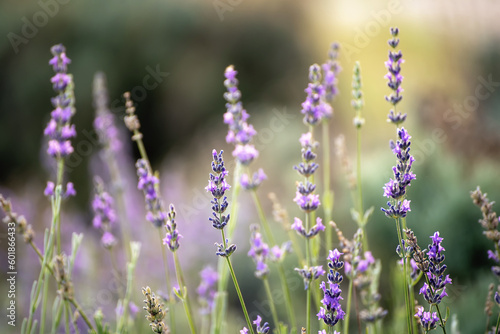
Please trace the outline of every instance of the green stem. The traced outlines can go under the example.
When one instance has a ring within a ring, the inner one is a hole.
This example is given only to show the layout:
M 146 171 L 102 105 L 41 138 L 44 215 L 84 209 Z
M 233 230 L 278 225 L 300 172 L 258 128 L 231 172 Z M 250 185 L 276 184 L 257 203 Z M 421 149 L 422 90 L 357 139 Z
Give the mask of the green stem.
M 348 334 L 349 328 L 349 322 L 351 306 L 352 301 L 353 283 L 353 279 L 349 277 L 348 295 L 347 299 L 346 312 L 344 319 L 343 328 L 343 334 Z
M 188 321 L 191 331 L 191 333 L 195 334 L 196 330 L 192 314 L 192 310 L 189 299 L 187 289 L 184 278 L 182 270 L 180 263 L 178 259 L 177 252 L 174 251 L 173 254 L 177 280 L 179 285 L 179 289 L 183 296 L 182 300 Z
M 44 334 L 45 332 L 45 321 L 47 311 L 47 307 L 48 297 L 47 299 L 49 285 L 48 284 L 48 275 L 47 271 L 43 268 L 42 267 L 42 271 L 44 274 L 43 283 L 42 300 L 42 304 L 40 320 L 40 334 Z
M 284 271 L 283 265 L 280 261 L 277 264 L 278 267 L 280 280 L 285 298 L 285 305 L 287 310 L 288 316 L 292 330 L 292 332 L 296 329 L 296 325 L 294 313 L 292 307 L 292 303 L 290 295 L 289 287 Z M 265 215 L 255 189 L 251 193 L 259 217 L 264 229 L 267 238 L 272 246 L 277 245 L 268 222 Z
M 311 292 L 312 278 L 311 280 L 307 290 L 306 297 L 306 328 L 307 334 L 311 333 L 310 322 L 311 324 Z M 311 256 L 310 251 L 309 238 L 306 238 L 306 263 L 308 268 L 311 268 Z M 306 213 L 305 222 L 305 228 L 307 232 L 309 229 L 309 213 Z
M 270 306 L 271 311 L 274 324 L 274 327 L 278 329 L 278 333 L 280 333 L 279 330 L 279 322 L 275 305 L 267 277 L 262 279 L 263 281 L 268 300 L 269 300 Z
M 62 190 L 62 182 L 64 167 L 64 159 L 60 157 L 57 161 L 57 176 L 55 189 L 56 187 L 56 190 L 59 185 L 61 188 L 61 190 L 59 194 L 59 198 L 57 212 L 56 220 L 57 232 L 57 254 L 61 254 L 61 239 L 60 235 L 61 233 L 60 218 L 60 214 L 61 202 L 60 198 Z
M 251 334 L 255 334 L 253 330 L 252 324 L 249 317 L 243 298 L 241 292 L 235 273 L 230 260 L 229 256 L 225 256 L 226 260 L 233 282 L 235 288 L 242 308 L 247 324 L 249 330 Z M 224 248 L 227 249 L 227 245 L 224 233 L 224 230 L 221 230 Z
M 91 332 L 95 332 L 95 329 L 94 329 L 92 324 L 87 316 L 79 304 L 74 298 L 70 298 L 69 301 L 77 310 L 80 316 L 82 316 L 82 318 L 88 327 L 90 331 Z
M 251 194 L 260 220 L 264 229 L 266 236 L 269 241 L 270 244 L 274 246 L 276 243 L 270 227 L 263 210 L 255 189 L 251 191 Z
M 443 328 L 443 333 L 446 334 L 445 324 L 442 317 L 440 310 L 438 305 L 436 305 L 436 310 L 437 308 L 438 315 L 440 319 L 442 330 Z M 496 333 L 498 333 L 498 325 L 497 323 Z
M 165 249 L 163 246 L 163 240 L 161 230 L 162 229 L 158 228 L 158 232 L 159 234 L 162 257 L 164 266 L 165 278 L 168 294 L 169 299 L 168 302 L 169 306 L 170 304 L 169 310 L 169 314 L 170 324 L 172 332 L 176 333 L 175 323 L 174 300 L 174 298 L 171 293 L 171 283 L 169 274 L 168 269 L 168 261 L 166 256 Z
M 405 249 L 402 243 L 403 238 L 400 224 L 400 220 L 398 217 L 396 220 L 397 231 L 399 242 L 400 247 L 403 257 L 403 277 L 404 293 L 406 308 L 406 315 L 408 330 L 411 333 L 413 333 L 412 317 L 409 298 L 408 293 L 407 267 L 407 261 Z

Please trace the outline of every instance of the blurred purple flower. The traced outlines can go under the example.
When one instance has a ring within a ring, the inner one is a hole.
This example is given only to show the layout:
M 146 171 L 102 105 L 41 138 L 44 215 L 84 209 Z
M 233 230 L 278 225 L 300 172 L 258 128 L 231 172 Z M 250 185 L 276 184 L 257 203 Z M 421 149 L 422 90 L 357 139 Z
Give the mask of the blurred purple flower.
M 183 236 L 178 232 L 177 227 L 175 220 L 176 213 L 174 205 L 170 204 L 167 222 L 166 222 L 165 226 L 166 230 L 166 236 L 163 240 L 163 244 L 166 244 L 173 253 L 179 248 L 179 240 Z
M 205 314 L 210 314 L 213 310 L 216 291 L 216 284 L 218 280 L 218 273 L 211 266 L 207 266 L 200 272 L 201 280 L 200 284 L 197 289 L 197 291 L 202 307 L 200 310 L 200 313 Z
M 44 135 L 49 138 L 47 153 L 52 157 L 57 159 L 66 157 L 71 154 L 74 150 L 71 144 L 70 139 L 76 136 L 76 131 L 74 125 L 69 124 L 71 116 L 75 113 L 74 106 L 72 76 L 67 74 L 67 65 L 71 62 L 66 56 L 64 47 L 61 43 L 52 47 L 51 51 L 54 57 L 49 62 L 56 73 L 50 80 L 53 84 L 53 88 L 56 92 L 59 95 L 51 100 L 55 109 L 51 112 L 51 117 L 44 131 Z
M 138 189 L 143 191 L 146 204 L 146 219 L 158 227 L 164 226 L 166 223 L 167 213 L 163 211 L 162 203 L 157 190 L 157 186 L 159 182 L 158 178 L 152 174 L 151 169 L 147 161 L 143 159 L 139 159 L 136 164 L 138 180 Z
M 319 123 L 322 118 L 330 118 L 332 113 L 332 108 L 325 100 L 325 89 L 321 82 L 321 70 L 320 65 L 314 64 L 309 67 L 309 78 L 310 82 L 305 90 L 307 94 L 306 100 L 302 104 L 302 108 L 301 113 L 305 115 L 303 120 L 306 125 L 315 125 Z
M 383 77 L 388 80 L 387 84 L 392 91 L 391 95 L 385 97 L 386 100 L 392 104 L 394 109 L 391 109 L 388 117 L 388 121 L 397 125 L 404 122 L 407 116 L 407 115 L 400 112 L 395 113 L 396 106 L 401 100 L 403 90 L 401 86 L 403 78 L 400 72 L 401 70 L 401 64 L 404 62 L 401 51 L 396 52 L 395 50 L 399 44 L 399 40 L 397 37 L 399 33 L 399 28 L 391 28 L 390 30 L 392 37 L 388 42 L 393 50 L 389 51 L 389 60 L 384 63 L 388 71 L 388 73 Z

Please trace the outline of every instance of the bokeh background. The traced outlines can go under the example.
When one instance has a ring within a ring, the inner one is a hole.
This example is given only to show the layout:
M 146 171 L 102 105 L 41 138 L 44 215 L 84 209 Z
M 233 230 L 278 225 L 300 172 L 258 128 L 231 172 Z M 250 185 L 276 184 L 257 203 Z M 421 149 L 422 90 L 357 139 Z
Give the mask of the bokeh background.
M 400 110 L 409 113 L 406 125 L 413 137 L 412 151 L 417 159 L 414 170 L 417 176 L 408 193 L 413 209 L 407 220 L 424 247 L 436 229 L 443 235 L 448 271 L 453 280 L 447 303 L 458 317 L 461 333 L 484 333 L 485 316 L 483 310 L 488 283 L 494 282 L 486 252 L 492 245 L 484 237 L 478 222 L 480 214 L 468 195 L 479 184 L 492 200 L 500 199 L 500 64 L 500 2 L 488 0 L 424 1 L 405 0 L 379 1 L 190 0 L 178 1 L 79 1 L 75 0 L 31 1 L 4 0 L 0 4 L 0 176 L 0 192 L 11 198 L 17 211 L 25 215 L 38 233 L 38 245 L 50 220 L 49 203 L 43 196 L 44 185 L 54 172 L 47 155 L 43 132 L 51 111 L 50 46 L 63 42 L 72 61 L 68 71 L 74 74 L 77 113 L 73 119 L 76 126 L 74 168 L 65 176 L 74 182 L 79 195 L 65 203 L 63 220 L 68 243 L 72 231 L 86 233 L 75 272 L 76 293 L 84 305 L 103 308 L 112 322 L 117 292 L 110 285 L 109 261 L 99 243 L 99 232 L 91 229 L 92 176 L 107 177 L 93 130 L 92 80 L 97 70 L 106 73 L 112 110 L 119 120 L 124 114 L 122 92 L 132 90 L 144 134 L 144 140 L 154 168 L 161 172 L 163 197 L 177 206 L 182 242 L 180 253 L 193 292 L 199 282 L 198 272 L 207 264 L 217 265 L 212 244 L 220 239 L 207 220 L 210 211 L 209 200 L 204 191 L 213 147 L 230 153 L 231 147 L 225 143 L 223 70 L 232 63 L 237 69 L 244 104 L 258 133 L 255 143 L 261 154 L 253 167 L 262 167 L 270 178 L 259 191 L 271 220 L 271 205 L 266 200 L 268 191 L 275 192 L 292 217 L 300 213 L 292 201 L 297 176 L 292 167 L 300 158 L 299 135 L 306 131 L 300 112 L 310 64 L 325 62 L 330 44 L 335 41 L 341 44 L 339 85 L 340 93 L 334 104 L 335 114 L 331 124 L 332 138 L 344 133 L 350 157 L 355 158 L 355 133 L 350 93 L 353 62 L 361 62 L 365 99 L 363 137 L 363 179 L 365 207 L 374 206 L 376 210 L 367 228 L 374 256 L 384 261 L 381 281 L 382 305 L 391 311 L 385 322 L 387 332 L 397 332 L 396 314 L 401 302 L 391 284 L 396 242 L 395 224 L 378 210 L 385 204 L 381 187 L 389 180 L 394 159 L 387 142 L 396 136 L 394 127 L 385 122 L 389 107 L 383 96 L 390 94 L 384 78 L 390 26 L 399 26 L 403 56 L 404 98 Z M 130 218 L 136 239 L 143 243 L 133 302 L 141 304 L 140 286 L 150 285 L 155 290 L 163 289 L 162 270 L 157 232 L 144 219 L 143 199 L 135 185 L 134 161 L 139 155 L 123 130 L 123 172 Z M 249 195 L 243 193 L 235 241 L 239 248 L 234 260 L 251 312 L 262 312 L 262 283 L 253 277 L 253 263 L 245 255 L 248 249 L 248 225 L 258 221 Z M 18 273 L 18 325 L 25 314 L 30 288 L 39 270 L 35 256 L 19 238 L 17 247 Z M 331 180 L 335 191 L 334 219 L 348 237 L 356 230 L 348 209 L 352 206 L 340 162 L 334 157 Z M 0 299 L 6 306 L 6 227 L 0 227 L 2 281 Z M 237 299 L 232 293 L 234 319 L 228 326 L 233 333 L 242 326 Z M 147 90 L 143 80 L 153 72 L 161 72 L 154 88 Z M 294 292 L 298 310 L 302 309 L 303 288 L 297 283 Z M 138 314 L 138 328 L 147 328 L 142 313 Z M 289 276 L 293 277 L 294 256 L 289 257 Z M 2 319 L 0 326 L 2 332 L 11 330 Z M 182 307 L 175 311 L 182 317 Z

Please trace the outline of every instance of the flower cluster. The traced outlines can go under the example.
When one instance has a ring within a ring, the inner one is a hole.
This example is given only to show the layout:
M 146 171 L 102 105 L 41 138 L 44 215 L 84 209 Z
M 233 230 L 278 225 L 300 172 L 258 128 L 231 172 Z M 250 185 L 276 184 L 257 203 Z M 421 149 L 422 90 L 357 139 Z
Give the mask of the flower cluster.
M 224 97 L 227 101 L 226 105 L 227 111 L 224 115 L 224 123 L 228 124 L 229 129 L 225 142 L 234 144 L 235 148 L 232 154 L 242 165 L 247 165 L 258 157 L 258 152 L 250 142 L 252 138 L 256 133 L 254 128 L 246 122 L 250 115 L 243 108 L 241 100 L 241 93 L 238 89 L 238 81 L 236 78 L 237 71 L 235 71 L 233 65 L 226 67 L 225 74 L 225 79 L 224 84 L 227 89 L 227 93 L 224 93 Z
M 322 266 L 314 266 L 310 267 L 304 266 L 302 269 L 296 268 L 293 270 L 297 271 L 299 275 L 303 278 L 304 282 L 304 289 L 306 290 L 309 288 L 310 284 L 313 280 L 317 280 L 318 278 L 322 276 L 326 273 Z
M 340 47 L 339 43 L 333 43 L 329 51 L 328 56 L 329 59 L 322 65 L 323 73 L 324 73 L 323 84 L 325 91 L 325 97 L 327 101 L 331 103 L 335 97 L 339 93 L 337 85 L 338 81 L 337 77 L 342 68 L 340 66 L 337 60 Z M 323 115 L 327 118 L 330 118 L 332 114 L 331 113 L 328 115 Z
M 394 49 L 389 52 L 389 60 L 385 62 L 388 73 L 384 76 L 388 81 L 387 85 L 394 92 L 389 96 L 385 96 L 386 100 L 392 104 L 394 109 L 391 109 L 388 117 L 388 121 L 397 125 L 405 121 L 407 114 L 402 115 L 401 112 L 395 113 L 396 106 L 401 100 L 403 90 L 401 86 L 403 77 L 400 73 L 401 69 L 401 64 L 404 62 L 401 51 L 396 52 L 395 50 L 399 44 L 399 40 L 397 37 L 399 33 L 399 28 L 391 28 L 390 30 L 392 37 L 387 43 Z
M 95 194 L 92 203 L 92 208 L 94 212 L 93 225 L 94 227 L 103 231 L 103 235 L 101 239 L 101 242 L 105 248 L 110 249 L 116 244 L 116 240 L 110 230 L 116 222 L 116 215 L 113 207 L 114 203 L 112 196 L 104 190 L 103 182 L 99 178 L 95 178 Z
M 66 185 L 66 190 L 62 193 L 62 197 L 65 198 L 69 197 L 74 196 L 76 195 L 76 191 L 72 182 L 68 182 Z M 44 190 L 44 195 L 48 197 L 54 196 L 55 186 L 54 182 L 50 181 L 48 181 L 45 189 Z
M 258 225 L 253 225 L 250 227 L 252 231 L 250 241 L 251 247 L 247 255 L 250 256 L 256 264 L 256 269 L 255 273 L 256 277 L 260 278 L 264 278 L 269 274 L 269 269 L 267 263 L 266 263 L 269 256 L 269 248 L 267 244 L 263 240 L 262 235 L 259 231 Z
M 241 186 L 246 190 L 253 190 L 257 188 L 263 181 L 267 179 L 267 177 L 263 170 L 264 169 L 259 168 L 257 172 L 254 172 L 251 179 L 249 175 L 245 173 L 242 174 L 240 181 Z
M 439 320 L 439 319 L 436 312 L 424 312 L 424 307 L 418 307 L 417 312 L 415 315 L 416 318 L 418 318 L 422 327 L 426 333 L 431 330 L 435 329 Z
M 66 157 L 74 151 L 70 139 L 76 136 L 75 126 L 69 123 L 75 112 L 74 106 L 73 85 L 73 80 L 71 75 L 67 74 L 67 66 L 71 61 L 66 55 L 65 48 L 61 43 L 52 47 L 51 50 L 53 57 L 48 63 L 52 66 L 56 74 L 51 79 L 54 89 L 58 95 L 51 99 L 52 104 L 55 109 L 51 113 L 51 118 L 44 131 L 44 135 L 49 138 L 47 154 L 57 159 Z
M 176 213 L 174 205 L 170 203 L 169 210 L 167 216 L 167 220 L 165 225 L 166 231 L 166 236 L 163 240 L 163 244 L 166 244 L 173 253 L 179 248 L 179 240 L 183 236 L 178 232 L 177 227 L 175 220 Z
M 324 231 L 325 227 L 322 223 L 322 219 L 319 217 L 316 218 L 316 224 L 309 229 L 309 231 L 306 231 L 303 225 L 303 221 L 296 217 L 295 216 L 294 221 L 294 222 L 291 227 L 293 229 L 300 235 L 304 236 L 306 238 L 311 238 L 315 236 L 320 232 L 318 231 Z
M 439 232 L 435 232 L 433 236 L 430 236 L 432 243 L 428 247 L 428 253 L 429 267 L 426 273 L 429 283 L 429 285 L 425 282 L 423 286 L 420 290 L 419 293 L 424 295 L 425 300 L 431 305 L 435 305 L 439 304 L 444 296 L 447 296 L 446 289 L 446 285 L 452 283 L 452 281 L 448 274 L 444 278 L 444 272 L 447 267 L 444 263 L 445 257 L 442 253 L 445 249 L 441 245 L 443 238 L 439 236 Z
M 218 280 L 218 273 L 211 267 L 207 266 L 200 272 L 201 280 L 200 284 L 197 288 L 197 292 L 199 297 L 200 303 L 203 307 L 200 309 L 200 313 L 205 314 L 210 314 L 214 308 L 216 291 L 216 284 Z
M 307 179 L 314 174 L 319 166 L 318 164 L 314 162 L 317 156 L 313 151 L 318 146 L 318 143 L 314 141 L 311 131 L 302 135 L 299 140 L 302 147 L 301 152 L 303 161 L 293 168 L 301 175 Z M 316 185 L 306 180 L 305 184 L 302 182 L 298 182 L 296 194 L 294 200 L 301 209 L 306 212 L 311 212 L 316 210 L 320 204 L 319 195 L 314 193 Z
M 211 202 L 212 206 L 212 215 L 214 216 L 209 218 L 213 227 L 222 231 L 229 221 L 231 214 L 223 215 L 228 206 L 227 197 L 224 196 L 226 191 L 231 187 L 225 180 L 228 173 L 224 165 L 223 156 L 222 157 L 223 151 L 218 152 L 214 149 L 212 152 L 212 157 L 213 159 L 211 165 L 212 171 L 209 175 L 208 186 L 204 188 L 212 194 L 213 198 Z M 217 248 L 216 255 L 224 257 L 228 257 L 236 250 L 236 246 L 233 244 L 227 246 L 228 240 L 226 238 L 222 244 L 215 243 Z
M 390 201 L 387 203 L 389 207 L 388 209 L 382 208 L 382 210 L 387 216 L 391 218 L 406 217 L 408 211 L 410 211 L 410 201 L 404 199 L 406 192 L 406 187 L 410 185 L 410 182 L 416 178 L 415 174 L 411 170 L 411 166 L 415 159 L 410 154 L 410 139 L 411 137 L 405 129 L 403 128 L 397 130 L 399 139 L 396 143 L 391 142 L 391 147 L 393 152 L 397 158 L 397 165 L 393 168 L 394 178 L 384 185 L 384 196 L 395 200 L 393 205 Z
M 343 278 L 339 271 L 343 268 L 344 262 L 339 259 L 342 254 L 336 249 L 329 251 L 328 261 L 329 273 L 327 274 L 328 284 L 328 289 L 325 282 L 321 282 L 320 287 L 323 291 L 325 297 L 320 301 L 323 305 L 317 315 L 319 320 L 322 320 L 327 326 L 332 327 L 336 325 L 340 319 L 344 319 L 345 312 L 342 310 L 340 302 L 343 298 L 341 296 L 341 290 L 339 286 L 343 279 Z
M 270 328 L 268 322 L 264 322 L 261 326 L 262 319 L 260 315 L 257 315 L 256 321 L 255 319 L 253 322 L 253 323 L 256 327 L 256 333 L 259 334 L 266 334 L 270 333 Z M 249 331 L 245 326 L 241 331 L 240 329 L 240 334 L 247 334 L 250 332 Z
M 161 200 L 158 191 L 157 187 L 159 183 L 159 180 L 156 176 L 152 175 L 151 168 L 146 160 L 140 158 L 136 163 L 138 179 L 138 189 L 143 191 L 145 198 L 147 214 L 146 215 L 146 219 L 152 223 L 157 227 L 160 227 L 166 224 L 167 213 L 163 211 Z
M 325 101 L 326 97 L 326 92 L 325 88 L 321 82 L 321 67 L 317 64 L 312 64 L 309 69 L 309 78 L 310 82 L 305 90 L 307 94 L 306 100 L 302 104 L 302 108 L 301 113 L 305 115 L 303 120 L 306 125 L 316 125 L 324 118 L 330 118 L 333 112 L 330 104 Z

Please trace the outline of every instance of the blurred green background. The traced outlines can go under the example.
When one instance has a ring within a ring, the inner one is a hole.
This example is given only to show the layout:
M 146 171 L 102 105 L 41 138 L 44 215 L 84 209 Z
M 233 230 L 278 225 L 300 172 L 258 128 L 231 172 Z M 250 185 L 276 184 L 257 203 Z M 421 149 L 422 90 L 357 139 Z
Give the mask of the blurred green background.
M 454 279 L 447 303 L 458 316 L 462 333 L 484 333 L 485 316 L 482 311 L 489 281 L 494 282 L 486 252 L 491 247 L 477 221 L 481 215 L 468 196 L 478 184 L 493 200 L 500 199 L 500 112 L 500 31 L 497 24 L 500 2 L 484 0 L 442 1 L 283 1 L 239 0 L 175 1 L 21 1 L 7 0 L 0 2 L 0 96 L 0 188 L 30 218 L 40 237 L 49 220 L 48 203 L 42 195 L 44 184 L 53 171 L 47 158 L 43 132 L 51 110 L 50 99 L 54 94 L 51 87 L 50 46 L 63 42 L 72 61 L 68 71 L 74 75 L 77 113 L 73 119 L 77 129 L 75 167 L 67 176 L 76 186 L 79 195 L 65 206 L 76 230 L 84 231 L 95 249 L 81 253 L 82 261 L 90 266 L 99 249 L 97 233 L 88 228 L 91 218 L 92 175 L 102 173 L 97 146 L 77 145 L 91 140 L 84 133 L 91 133 L 94 114 L 91 85 L 95 72 L 102 71 L 107 75 L 111 108 L 118 117 L 124 116 L 122 93 L 132 89 L 144 135 L 144 140 L 154 168 L 160 170 L 165 201 L 175 203 L 187 230 L 181 249 L 193 289 L 199 282 L 197 271 L 206 263 L 216 264 L 215 255 L 194 247 L 199 243 L 198 227 L 208 224 L 209 205 L 202 204 L 212 148 L 225 149 L 229 160 L 231 147 L 225 143 L 223 70 L 232 63 L 236 67 L 244 104 L 257 131 L 268 129 L 276 116 L 284 124 L 282 130 L 267 132 L 255 141 L 261 155 L 252 168 L 263 167 L 270 179 L 259 191 L 263 199 L 273 190 L 292 215 L 300 214 L 292 201 L 297 176 L 292 167 L 300 158 L 299 135 L 306 131 L 300 112 L 308 80 L 308 66 L 326 61 L 329 45 L 336 40 L 341 44 L 339 86 L 331 128 L 333 136 L 345 134 L 350 158 L 355 159 L 355 133 L 350 98 L 351 70 L 356 59 L 361 62 L 365 99 L 363 137 L 363 178 L 365 207 L 376 207 L 367 231 L 375 257 L 383 259 L 384 270 L 381 284 L 384 306 L 391 311 L 397 304 L 391 290 L 390 270 L 395 259 L 396 234 L 394 224 L 378 210 L 385 205 L 381 187 L 389 180 L 394 159 L 387 142 L 396 136 L 394 127 L 385 122 L 389 107 L 383 96 L 390 94 L 384 78 L 390 26 L 399 26 L 403 57 L 404 95 L 400 110 L 409 114 L 406 125 L 413 137 L 412 151 L 417 159 L 415 170 L 417 176 L 408 193 L 413 208 L 408 220 L 423 248 L 437 229 L 444 238 L 449 275 Z M 253 263 L 244 255 L 248 249 L 247 224 L 258 221 L 248 196 L 243 194 L 241 226 L 236 239 L 241 245 L 235 266 L 247 290 L 261 289 L 261 283 L 252 277 Z M 352 206 L 339 160 L 334 157 L 332 175 L 335 197 L 334 219 L 349 237 L 356 231 L 348 210 Z M 144 246 L 156 235 L 141 219 L 143 202 L 134 185 L 133 160 L 139 155 L 128 142 L 123 148 L 130 160 L 127 175 L 139 207 L 134 225 Z M 34 274 L 27 272 L 20 283 L 20 298 L 26 298 Z M 154 89 L 143 89 L 145 77 L 152 72 L 162 72 Z M 18 244 L 20 267 L 26 261 L 35 265 L 31 251 Z M 161 277 L 138 277 L 138 284 L 161 285 Z M 154 261 L 155 251 L 144 251 L 143 271 Z M 98 276 L 97 268 L 81 270 L 82 280 Z M 206 237 L 203 243 L 209 249 L 216 240 Z M 2 249 L 6 248 L 5 231 L 2 225 Z M 265 203 L 265 209 L 271 218 L 271 203 Z M 139 289 L 134 301 L 141 303 Z M 388 328 L 393 318 L 390 314 L 386 321 Z M 296 288 L 297 296 L 302 296 L 301 287 Z

